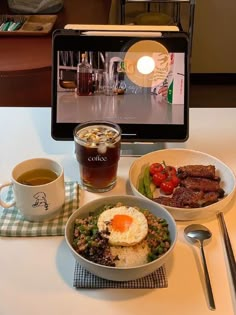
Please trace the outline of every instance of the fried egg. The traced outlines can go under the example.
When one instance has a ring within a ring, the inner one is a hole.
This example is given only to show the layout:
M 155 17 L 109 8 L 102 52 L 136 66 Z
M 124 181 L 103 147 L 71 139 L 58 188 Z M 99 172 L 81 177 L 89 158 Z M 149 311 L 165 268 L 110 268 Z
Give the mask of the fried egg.
M 97 225 L 100 232 L 109 231 L 107 236 L 109 240 L 109 245 L 120 246 L 132 246 L 137 244 L 143 240 L 146 236 L 148 232 L 148 224 L 146 219 L 143 213 L 133 207 L 122 206 L 116 207 L 103 211 L 99 217 Z

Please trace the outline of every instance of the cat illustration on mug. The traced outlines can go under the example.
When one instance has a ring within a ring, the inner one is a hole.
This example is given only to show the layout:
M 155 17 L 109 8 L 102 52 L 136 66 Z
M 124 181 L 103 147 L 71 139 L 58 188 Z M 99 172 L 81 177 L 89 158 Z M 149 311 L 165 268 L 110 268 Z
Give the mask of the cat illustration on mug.
M 46 198 L 46 194 L 43 192 L 40 192 L 36 193 L 33 197 L 36 199 L 34 205 L 33 203 L 32 207 L 40 207 L 40 206 L 44 207 L 45 210 L 48 210 L 48 203 Z

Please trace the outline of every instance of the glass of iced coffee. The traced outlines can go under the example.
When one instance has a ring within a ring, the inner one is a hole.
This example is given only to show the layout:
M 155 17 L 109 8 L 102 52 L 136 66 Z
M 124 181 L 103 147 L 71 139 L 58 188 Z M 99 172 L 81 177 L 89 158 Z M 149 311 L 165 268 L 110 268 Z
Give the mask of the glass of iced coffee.
M 117 124 L 105 121 L 89 121 L 78 125 L 74 130 L 74 137 L 76 158 L 79 163 L 81 183 L 82 187 L 87 190 L 93 192 L 105 192 L 110 190 L 114 187 L 116 183 L 118 163 L 120 156 L 121 130 Z

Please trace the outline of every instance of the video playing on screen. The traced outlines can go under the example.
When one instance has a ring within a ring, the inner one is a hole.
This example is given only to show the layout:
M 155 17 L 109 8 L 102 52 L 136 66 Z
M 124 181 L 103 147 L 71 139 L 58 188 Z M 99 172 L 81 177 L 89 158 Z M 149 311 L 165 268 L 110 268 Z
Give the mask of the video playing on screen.
M 185 82 L 185 52 L 169 52 L 161 51 L 149 53 L 141 52 L 139 47 L 134 47 L 125 52 L 123 51 L 116 52 L 112 51 L 71 51 L 59 50 L 57 53 L 58 70 L 57 81 L 57 113 L 56 119 L 58 123 L 79 123 L 90 120 L 107 120 L 115 122 L 119 124 L 180 125 L 184 124 Z

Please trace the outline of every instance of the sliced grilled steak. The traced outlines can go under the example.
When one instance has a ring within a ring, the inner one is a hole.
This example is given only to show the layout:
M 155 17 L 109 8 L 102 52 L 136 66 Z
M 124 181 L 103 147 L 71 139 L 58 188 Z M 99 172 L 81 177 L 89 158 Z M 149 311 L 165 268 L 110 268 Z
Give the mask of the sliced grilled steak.
M 184 187 L 180 187 L 175 190 L 175 191 L 172 198 L 175 200 L 178 200 L 178 204 L 181 200 L 182 206 L 182 207 L 189 208 L 203 207 L 216 202 L 218 201 L 219 196 L 218 192 L 206 192 L 206 193 L 202 191 L 194 191 L 191 189 Z
M 193 177 L 200 177 L 214 179 L 216 178 L 215 170 L 215 166 L 213 165 L 188 165 L 180 167 L 177 170 L 178 176 L 181 178 L 185 178 L 190 176 Z
M 192 190 L 188 188 L 182 187 L 178 187 L 174 192 L 172 197 L 176 202 L 176 204 L 180 204 L 179 203 L 185 208 L 195 208 L 200 207 L 199 203 L 199 199 L 200 200 L 203 198 L 204 194 L 203 192 L 195 192 Z
M 184 179 L 183 178 L 180 182 L 180 185 L 192 190 L 196 191 L 211 192 L 217 192 L 220 198 L 222 198 L 224 195 L 224 190 L 220 187 L 220 183 L 217 181 L 210 179 L 206 178 L 192 177 L 188 177 Z
M 159 196 L 159 197 L 152 199 L 156 202 L 163 205 L 173 207 L 178 207 L 182 208 L 183 206 L 180 200 L 180 202 L 179 202 L 173 198 L 171 197 L 163 196 Z
M 212 204 L 218 201 L 219 195 L 217 192 L 209 192 L 205 193 L 202 191 L 194 191 L 188 188 L 184 187 L 178 187 L 174 192 L 172 196 L 172 197 L 161 196 L 157 198 L 154 199 L 154 201 L 167 206 L 177 207 L 184 208 L 195 208 L 204 207 L 208 205 Z
M 204 207 L 214 203 L 218 201 L 219 199 L 219 194 L 216 192 L 208 192 L 204 194 L 204 198 L 200 200 L 199 201 L 199 205 L 200 207 Z

